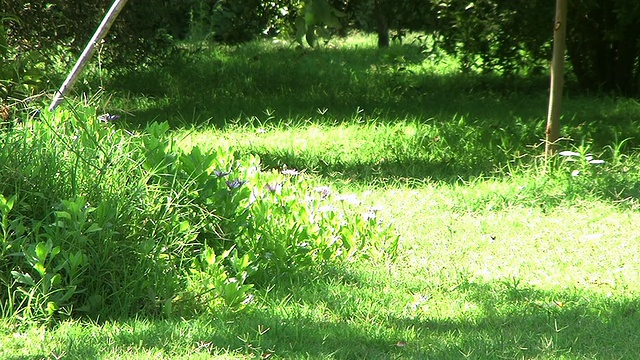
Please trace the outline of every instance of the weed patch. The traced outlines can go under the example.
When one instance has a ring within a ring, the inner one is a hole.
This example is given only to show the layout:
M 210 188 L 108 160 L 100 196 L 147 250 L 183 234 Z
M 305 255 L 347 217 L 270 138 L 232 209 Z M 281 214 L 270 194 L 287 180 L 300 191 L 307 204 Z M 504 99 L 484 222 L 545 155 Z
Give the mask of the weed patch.
M 42 120 L 30 122 L 3 135 L 3 163 L 7 169 L 0 199 L 2 222 L 2 315 L 25 320 L 48 320 L 83 314 L 93 318 L 137 314 L 191 314 L 225 308 L 240 310 L 251 301 L 253 286 L 268 287 L 277 279 L 322 271 L 341 262 L 363 256 L 393 256 L 398 243 L 388 226 L 380 223 L 373 212 L 365 214 L 329 190 L 316 190 L 313 183 L 298 177 L 296 172 L 261 171 L 258 157 L 237 158 L 228 148 L 181 150 L 166 123 L 152 123 L 141 133 L 132 133 L 100 119 L 90 107 L 79 106 L 43 116 Z

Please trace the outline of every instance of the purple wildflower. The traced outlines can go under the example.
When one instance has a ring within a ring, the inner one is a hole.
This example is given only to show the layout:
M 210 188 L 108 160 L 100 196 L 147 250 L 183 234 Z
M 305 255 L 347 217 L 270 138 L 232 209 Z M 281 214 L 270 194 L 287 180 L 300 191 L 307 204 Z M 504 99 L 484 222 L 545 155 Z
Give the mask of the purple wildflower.
M 320 193 L 323 199 L 328 197 L 331 193 L 331 189 L 327 186 L 322 186 L 314 188 L 314 191 Z
M 228 185 L 229 190 L 233 190 L 238 188 L 245 184 L 248 181 L 237 179 L 233 180 L 226 181 L 227 187 Z
M 98 120 L 102 122 L 109 122 L 114 121 L 120 118 L 120 116 L 118 115 L 106 113 L 99 116 L 98 115 Z
M 267 190 L 273 193 L 280 192 L 283 186 L 283 183 L 277 183 L 273 184 L 267 184 L 266 186 Z
M 230 174 L 230 170 L 229 172 L 220 170 L 214 170 L 213 173 L 215 176 L 219 178 L 224 177 Z

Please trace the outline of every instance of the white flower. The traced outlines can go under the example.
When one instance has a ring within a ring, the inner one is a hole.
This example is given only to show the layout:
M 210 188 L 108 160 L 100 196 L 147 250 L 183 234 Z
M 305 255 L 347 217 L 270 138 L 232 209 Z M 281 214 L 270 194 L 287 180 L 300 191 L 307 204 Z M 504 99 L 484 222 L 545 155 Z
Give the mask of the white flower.
M 242 301 L 242 305 L 246 305 L 252 302 L 254 298 L 254 295 L 253 294 L 249 294 L 246 298 L 246 299 Z
M 571 151 L 563 151 L 559 153 L 560 156 L 567 157 L 579 157 L 580 155 L 579 153 Z
M 365 221 L 367 221 L 372 220 L 376 218 L 376 213 L 372 211 L 368 211 L 364 213 L 363 212 L 362 216 Z
M 589 160 L 589 163 L 592 164 L 604 164 L 605 162 L 604 160 L 594 159 L 593 160 Z
M 114 121 L 120 118 L 120 116 L 118 115 L 106 113 L 99 116 L 98 115 L 98 120 L 102 122 L 109 122 Z
M 355 194 L 347 194 L 343 195 L 340 195 L 337 199 L 337 200 L 346 202 L 353 205 L 357 205 L 360 204 L 360 201 Z
M 322 206 L 318 208 L 318 212 L 322 213 L 323 212 L 327 212 L 334 211 L 335 209 L 334 207 L 330 205 L 325 205 L 327 206 Z

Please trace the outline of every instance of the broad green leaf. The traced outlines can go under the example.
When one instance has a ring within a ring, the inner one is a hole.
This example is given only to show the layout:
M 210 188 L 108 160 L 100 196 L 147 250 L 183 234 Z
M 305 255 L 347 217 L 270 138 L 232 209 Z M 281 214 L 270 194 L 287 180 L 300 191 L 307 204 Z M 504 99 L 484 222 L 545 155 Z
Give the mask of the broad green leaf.
M 33 268 L 38 272 L 41 277 L 44 277 L 46 274 L 46 270 L 45 266 L 41 263 L 37 263 L 33 265 Z
M 85 232 L 87 233 L 91 233 L 98 232 L 102 230 L 103 230 L 98 224 L 94 223 L 90 225 L 89 228 L 87 228 Z
M 67 290 L 64 295 L 63 295 L 58 299 L 60 303 L 64 302 L 67 302 L 75 293 L 76 295 L 76 286 L 69 286 L 67 289 Z
M 56 287 L 60 285 L 62 282 L 62 278 L 60 274 L 56 274 L 51 278 L 50 283 L 52 287 Z
M 58 309 L 59 308 L 57 304 L 55 302 L 51 301 L 50 300 L 47 304 L 47 306 L 46 310 L 48 315 L 50 316 L 54 314 Z
M 213 249 L 209 247 L 206 247 L 204 252 L 203 255 L 204 259 L 209 266 L 214 265 L 216 261 L 216 255 Z
M 17 196 L 16 195 L 12 195 L 7 201 L 6 199 L 7 212 L 11 211 L 13 207 Z M 3 199 L 4 201 L 4 196 Z
M 57 247 L 53 247 L 50 251 L 50 254 L 51 258 L 55 257 L 57 255 L 61 252 L 61 250 L 60 246 L 55 246 Z
M 185 220 L 184 220 L 179 223 L 179 228 L 180 232 L 186 232 L 191 229 L 189 221 Z
M 48 245 L 43 242 L 41 242 L 36 245 L 35 249 L 35 253 L 36 257 L 40 262 L 44 263 L 48 255 L 51 248 L 51 247 L 46 246 Z
M 14 279 L 20 283 L 31 286 L 36 286 L 36 284 L 30 274 L 26 273 L 22 273 L 15 271 L 11 271 L 11 275 L 12 275 Z
M 65 211 L 55 211 L 55 215 L 57 219 L 66 219 L 71 220 L 72 218 L 70 213 Z

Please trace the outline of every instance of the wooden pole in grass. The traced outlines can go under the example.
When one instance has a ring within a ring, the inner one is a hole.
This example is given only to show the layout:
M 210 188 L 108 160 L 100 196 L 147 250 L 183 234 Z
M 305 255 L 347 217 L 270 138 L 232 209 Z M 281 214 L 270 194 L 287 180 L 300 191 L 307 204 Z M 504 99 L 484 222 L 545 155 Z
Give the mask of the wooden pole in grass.
M 548 115 L 546 129 L 545 153 L 547 157 L 551 156 L 557 152 L 557 140 L 559 139 L 560 127 L 560 120 L 564 81 L 563 80 L 563 70 L 565 50 L 566 26 L 568 0 L 556 0 L 556 11 L 554 29 L 553 50 L 550 81 L 550 93 Z
M 111 26 L 127 2 L 127 0 L 115 0 L 111 7 L 103 19 L 93 36 L 89 41 L 75 65 L 64 82 L 56 93 L 49 107 L 49 111 L 53 111 L 59 104 L 62 100 L 66 92 L 72 88 L 75 82 L 86 66 L 95 52 L 97 43 L 101 41 L 108 32 Z

